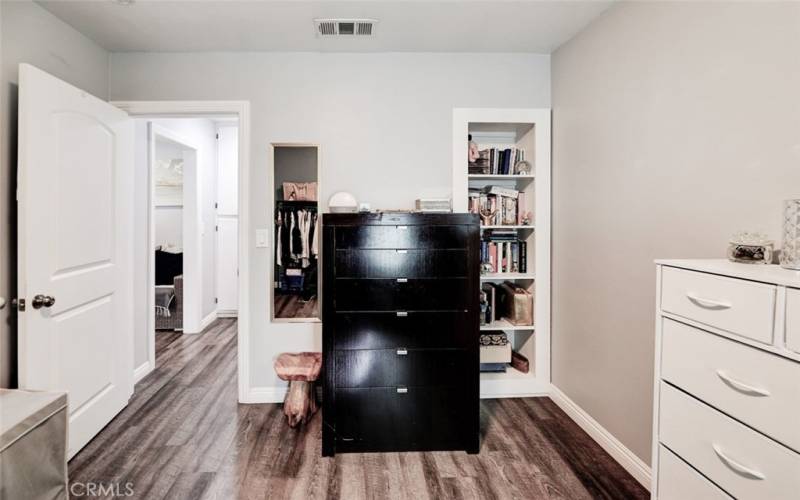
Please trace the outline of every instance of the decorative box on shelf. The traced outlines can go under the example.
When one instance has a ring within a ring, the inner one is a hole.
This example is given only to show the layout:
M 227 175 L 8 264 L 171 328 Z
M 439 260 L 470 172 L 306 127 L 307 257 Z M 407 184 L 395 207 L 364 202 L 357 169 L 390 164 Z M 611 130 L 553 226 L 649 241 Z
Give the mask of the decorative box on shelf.
M 416 199 L 415 206 L 416 211 L 424 213 L 451 213 L 451 202 L 449 198 L 429 198 L 425 199 Z

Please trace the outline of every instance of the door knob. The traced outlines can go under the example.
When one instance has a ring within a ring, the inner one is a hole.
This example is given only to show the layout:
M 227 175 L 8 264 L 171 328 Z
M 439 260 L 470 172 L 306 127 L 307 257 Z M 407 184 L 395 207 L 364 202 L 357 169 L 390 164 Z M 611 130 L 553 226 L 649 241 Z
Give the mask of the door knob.
M 55 297 L 49 296 L 39 294 L 33 297 L 31 304 L 34 309 L 39 309 L 43 307 L 49 308 L 55 304 Z

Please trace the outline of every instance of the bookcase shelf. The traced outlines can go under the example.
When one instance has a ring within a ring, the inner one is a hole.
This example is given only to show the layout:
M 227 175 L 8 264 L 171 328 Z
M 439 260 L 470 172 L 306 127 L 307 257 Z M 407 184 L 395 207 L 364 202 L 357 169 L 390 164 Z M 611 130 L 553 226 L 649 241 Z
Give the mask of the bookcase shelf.
M 532 225 L 481 225 L 481 230 L 492 229 L 506 229 L 527 230 L 534 230 L 536 226 Z
M 480 281 L 513 280 L 535 280 L 535 273 L 487 273 L 480 276 Z
M 468 174 L 468 179 L 473 180 L 531 180 L 536 178 L 534 174 L 527 175 L 489 174 Z
M 504 320 L 497 320 L 480 328 L 481 332 L 506 332 L 513 349 L 528 359 L 530 366 L 530 373 L 524 374 L 509 366 L 505 373 L 481 373 L 481 398 L 533 396 L 547 394 L 550 386 L 550 251 L 551 197 L 550 132 L 551 122 L 549 109 L 527 109 L 455 108 L 453 112 L 453 139 L 452 200 L 454 212 L 468 212 L 470 192 L 474 199 L 478 190 L 500 196 L 516 196 L 503 194 L 503 190 L 514 190 L 522 194 L 524 208 L 517 209 L 533 213 L 532 225 L 487 225 L 481 227 L 482 237 L 488 236 L 490 230 L 510 230 L 523 245 L 515 245 L 511 254 L 514 259 L 523 258 L 517 265 L 521 268 L 526 269 L 525 273 L 491 273 L 481 275 L 480 279 L 483 284 L 495 282 L 511 281 L 531 292 L 534 298 L 534 315 L 536 326 L 515 326 Z M 468 167 L 468 134 L 480 149 L 497 148 L 488 158 L 503 160 L 502 151 L 525 151 L 521 155 L 532 164 L 533 172 L 524 175 L 470 174 Z M 499 244 L 502 237 L 492 238 Z
M 481 326 L 480 329 L 482 331 L 534 331 L 535 329 L 533 325 L 513 325 L 508 321 L 504 319 L 500 319 L 488 324 Z

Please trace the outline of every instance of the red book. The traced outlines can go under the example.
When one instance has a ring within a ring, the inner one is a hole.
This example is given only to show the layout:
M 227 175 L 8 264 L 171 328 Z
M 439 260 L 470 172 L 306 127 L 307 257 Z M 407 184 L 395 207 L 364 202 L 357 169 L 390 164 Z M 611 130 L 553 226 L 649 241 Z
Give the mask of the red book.
M 492 267 L 492 272 L 498 272 L 497 268 L 498 270 L 497 262 L 498 264 L 497 245 L 494 243 L 489 243 L 489 261 Z

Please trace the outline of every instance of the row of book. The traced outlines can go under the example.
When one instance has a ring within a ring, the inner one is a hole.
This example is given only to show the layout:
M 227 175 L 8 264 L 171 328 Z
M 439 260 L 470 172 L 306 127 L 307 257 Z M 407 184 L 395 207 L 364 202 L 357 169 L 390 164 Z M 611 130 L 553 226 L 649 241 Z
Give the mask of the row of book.
M 479 151 L 479 155 L 478 159 L 468 165 L 468 174 L 515 175 L 520 173 L 515 168 L 518 163 L 526 159 L 525 154 L 525 150 L 522 148 L 511 147 L 502 149 L 501 148 L 491 147 Z
M 468 192 L 468 207 L 470 212 L 482 215 L 482 220 L 490 225 L 522 225 L 526 223 L 526 217 L 531 216 L 527 211 L 525 192 L 499 186 L 490 185 L 483 188 L 470 188 Z
M 483 268 L 492 273 L 527 273 L 527 242 L 519 240 L 516 234 L 507 236 L 503 234 L 498 234 L 494 233 L 485 235 L 481 243 L 481 263 Z

